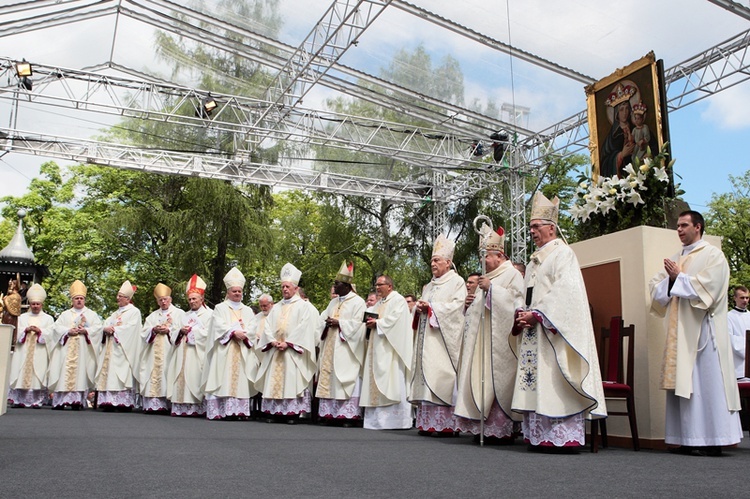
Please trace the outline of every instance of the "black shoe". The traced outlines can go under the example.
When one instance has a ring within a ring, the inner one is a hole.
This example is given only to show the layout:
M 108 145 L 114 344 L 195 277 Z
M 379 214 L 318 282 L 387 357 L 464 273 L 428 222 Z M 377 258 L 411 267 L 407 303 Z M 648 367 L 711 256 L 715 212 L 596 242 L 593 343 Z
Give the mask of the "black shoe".
M 423 436 L 431 436 L 433 432 L 424 430 L 419 430 L 418 433 L 418 435 Z
M 713 457 L 718 457 L 722 456 L 722 448 L 719 446 L 708 446 L 702 447 L 697 449 L 698 455 L 702 456 Z
M 673 454 L 697 456 L 698 455 L 698 449 L 694 447 L 690 446 L 681 446 L 675 447 L 668 448 L 668 452 Z

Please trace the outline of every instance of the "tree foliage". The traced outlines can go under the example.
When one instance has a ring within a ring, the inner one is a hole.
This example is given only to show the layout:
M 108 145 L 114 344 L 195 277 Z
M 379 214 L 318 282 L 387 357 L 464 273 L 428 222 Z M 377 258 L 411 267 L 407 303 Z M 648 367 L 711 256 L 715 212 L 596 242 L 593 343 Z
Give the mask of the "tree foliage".
M 709 210 L 706 216 L 706 229 L 708 233 L 722 237 L 722 248 L 729 263 L 731 275 L 730 286 L 743 285 L 750 286 L 750 222 L 747 217 L 750 212 L 750 170 L 741 176 L 729 176 L 732 187 L 731 192 L 720 194 L 714 194 L 709 204 Z

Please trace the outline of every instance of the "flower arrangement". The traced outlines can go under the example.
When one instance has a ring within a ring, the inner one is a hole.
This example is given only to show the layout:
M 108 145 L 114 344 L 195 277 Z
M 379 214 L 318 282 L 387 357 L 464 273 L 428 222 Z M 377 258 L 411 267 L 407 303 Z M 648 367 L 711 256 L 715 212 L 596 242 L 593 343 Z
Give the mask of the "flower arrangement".
M 571 216 L 577 223 L 578 235 L 580 239 L 586 239 L 641 225 L 667 227 L 667 207 L 670 181 L 669 172 L 675 161 L 674 159 L 667 163 L 666 159 L 668 155 L 665 143 L 660 153 L 652 159 L 647 157 L 641 162 L 637 158 L 623 169 L 623 178 L 599 176 L 596 180 L 591 180 L 586 173 L 581 176 L 575 196 L 575 201 L 570 210 Z M 652 156 L 649 150 L 646 156 Z

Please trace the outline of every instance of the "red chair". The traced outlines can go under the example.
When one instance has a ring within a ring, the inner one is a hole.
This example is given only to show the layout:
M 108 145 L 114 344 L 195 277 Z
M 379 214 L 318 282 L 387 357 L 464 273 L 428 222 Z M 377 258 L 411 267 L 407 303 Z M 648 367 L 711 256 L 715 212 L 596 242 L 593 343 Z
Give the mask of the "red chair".
M 625 328 L 621 316 L 611 318 L 610 328 L 602 328 L 598 351 L 602 372 L 604 393 L 605 399 L 620 399 L 626 401 L 626 411 L 608 411 L 608 416 L 628 416 L 633 444 L 634 451 L 640 450 L 634 401 L 634 360 L 635 326 L 631 324 Z M 606 418 L 591 421 L 591 452 L 598 452 L 597 434 L 600 427 L 602 436 L 602 447 L 608 447 L 607 439 Z M 626 373 L 623 373 L 623 363 L 624 341 L 627 337 L 628 341 L 627 346 L 627 360 Z M 605 358 L 607 339 L 609 339 L 609 349 L 608 354 Z
M 744 430 L 750 429 L 750 382 L 738 382 L 738 386 L 741 402 L 741 410 L 740 414 L 743 431 Z M 745 378 L 750 378 L 750 351 L 750 330 L 746 330 L 745 369 Z

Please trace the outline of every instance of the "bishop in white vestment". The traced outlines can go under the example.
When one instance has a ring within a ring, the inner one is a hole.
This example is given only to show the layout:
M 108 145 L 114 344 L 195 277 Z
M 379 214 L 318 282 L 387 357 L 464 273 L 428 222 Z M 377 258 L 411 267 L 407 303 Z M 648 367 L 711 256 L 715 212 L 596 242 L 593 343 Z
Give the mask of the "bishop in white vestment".
M 30 310 L 18 317 L 17 344 L 12 357 L 10 373 L 10 388 L 7 399 L 16 407 L 42 407 L 47 397 L 47 374 L 49 355 L 46 346 L 47 342 L 53 342 L 52 335 L 54 324 L 54 318 L 42 311 L 43 303 L 47 295 L 41 285 L 35 283 L 28 290 L 26 296 Z
M 75 410 L 85 407 L 88 391 L 94 388 L 94 383 L 97 370 L 97 355 L 101 344 L 102 324 L 100 317 L 85 306 L 86 286 L 77 279 L 70 287 L 70 294 L 72 302 L 72 308 L 65 311 L 56 319 L 51 341 L 46 343 L 50 357 L 48 379 L 48 388 L 52 396 L 53 408 L 60 409 L 69 406 Z

